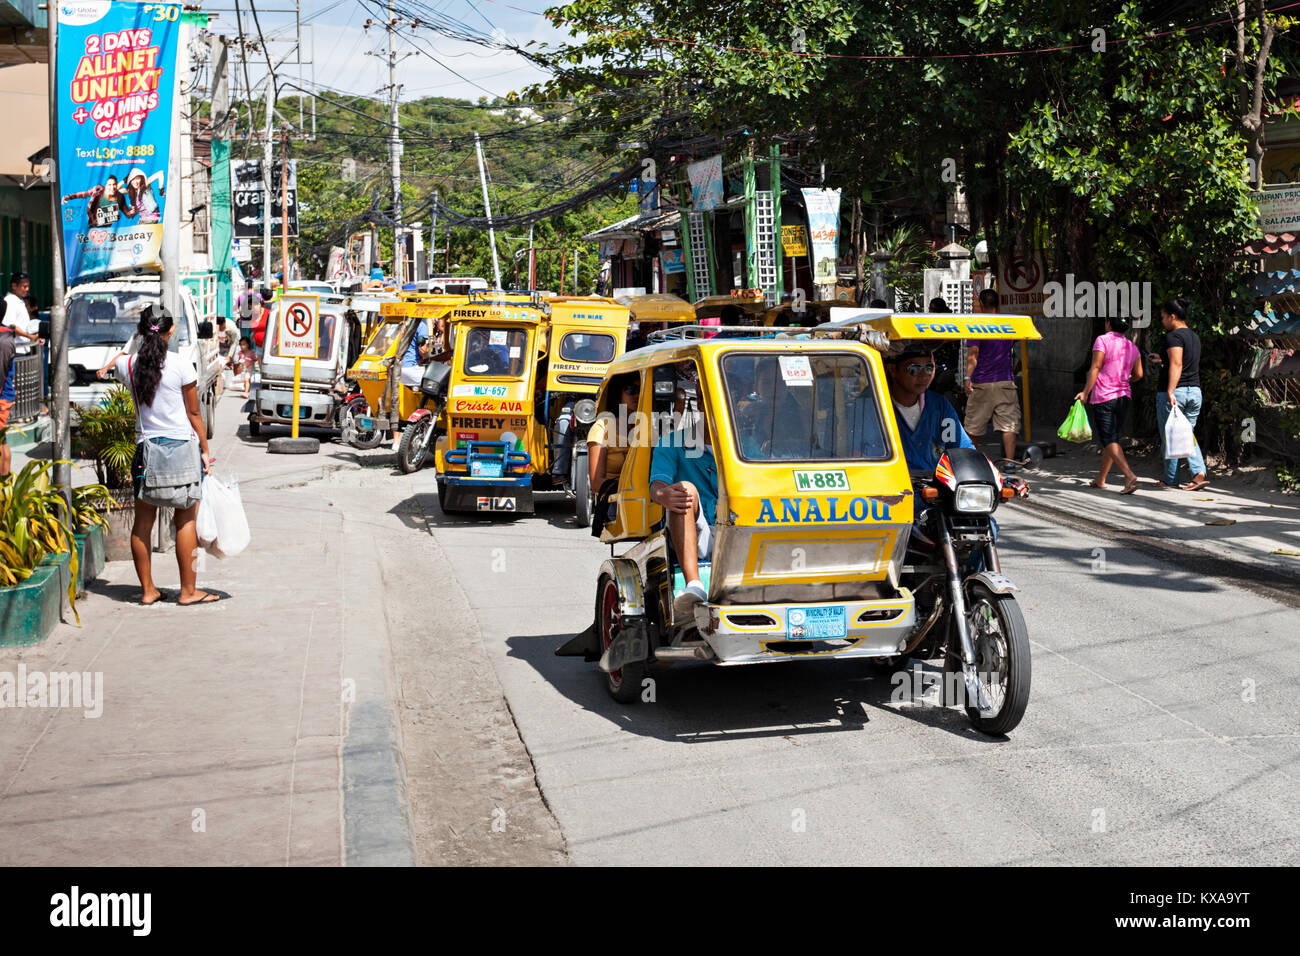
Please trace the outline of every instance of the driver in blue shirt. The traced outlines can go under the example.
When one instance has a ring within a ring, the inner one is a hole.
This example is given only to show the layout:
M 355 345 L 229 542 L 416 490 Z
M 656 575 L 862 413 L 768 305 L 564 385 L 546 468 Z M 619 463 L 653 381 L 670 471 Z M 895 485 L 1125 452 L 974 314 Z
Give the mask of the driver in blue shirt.
M 957 447 L 974 449 L 974 445 L 962 426 L 960 418 L 951 403 L 939 393 L 928 390 L 935 374 L 934 344 L 924 340 L 903 340 L 895 343 L 883 357 L 890 393 L 895 409 L 899 433 L 909 470 L 933 474 L 940 458 L 947 449 Z

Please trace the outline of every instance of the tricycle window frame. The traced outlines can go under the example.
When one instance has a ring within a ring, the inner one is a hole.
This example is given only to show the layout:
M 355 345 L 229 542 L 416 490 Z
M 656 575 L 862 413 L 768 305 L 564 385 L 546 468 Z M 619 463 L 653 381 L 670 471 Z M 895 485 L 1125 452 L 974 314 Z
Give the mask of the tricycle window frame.
M 844 465 L 881 465 L 895 461 L 899 454 L 896 441 L 891 435 L 887 417 L 879 399 L 882 390 L 872 367 L 866 356 L 854 351 L 838 349 L 786 351 L 743 349 L 732 349 L 721 353 L 716 359 L 719 378 L 719 386 L 727 405 L 731 436 L 730 441 L 734 454 L 745 464 L 778 467 L 806 464 L 816 466 L 839 464 Z M 779 358 L 787 355 L 805 356 L 812 362 L 819 358 L 856 358 L 861 364 L 874 400 L 877 422 L 885 447 L 883 455 L 868 457 L 776 458 L 757 458 L 746 455 L 742 447 L 738 413 L 728 381 L 727 364 L 735 358 Z M 887 384 L 884 389 L 885 397 L 889 400 Z
M 532 364 L 530 328 L 508 324 L 494 325 L 487 322 L 461 328 L 459 338 L 463 338 L 464 346 L 455 365 L 456 373 L 468 380 L 497 379 L 512 381 L 521 381 L 527 379 Z M 473 372 L 468 368 L 469 350 L 473 334 L 481 330 L 487 332 L 503 331 L 507 333 L 507 364 L 511 361 L 509 350 L 511 346 L 510 338 L 516 334 L 524 336 L 520 345 L 519 368 L 517 372 L 512 372 L 508 369 L 504 372 Z
M 618 345 L 618 338 L 611 333 L 601 330 L 570 329 L 564 331 L 560 339 L 558 351 L 558 356 L 561 361 L 592 365 L 607 365 L 615 360 L 619 356 Z M 594 339 L 598 337 L 608 339 L 610 343 L 611 351 L 609 358 L 605 359 L 575 358 L 565 354 L 566 344 L 572 336 L 584 336 Z

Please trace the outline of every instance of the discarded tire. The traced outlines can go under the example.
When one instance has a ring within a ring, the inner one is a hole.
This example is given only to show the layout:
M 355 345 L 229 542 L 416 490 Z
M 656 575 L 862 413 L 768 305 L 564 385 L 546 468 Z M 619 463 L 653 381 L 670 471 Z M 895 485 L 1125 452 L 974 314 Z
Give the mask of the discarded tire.
M 267 443 L 267 452 L 273 454 L 291 454 L 298 455 L 319 453 L 320 441 L 316 438 L 301 437 L 297 438 L 289 437 L 277 437 L 270 439 Z

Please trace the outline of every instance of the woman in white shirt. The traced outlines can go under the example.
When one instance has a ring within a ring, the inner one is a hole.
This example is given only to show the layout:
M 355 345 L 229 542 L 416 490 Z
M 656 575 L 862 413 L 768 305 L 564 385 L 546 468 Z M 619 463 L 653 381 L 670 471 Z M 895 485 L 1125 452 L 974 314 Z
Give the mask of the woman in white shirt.
M 137 447 L 132 466 L 135 513 L 131 539 L 133 560 L 142 588 L 141 604 L 150 605 L 164 598 L 152 580 L 150 541 L 159 506 L 175 509 L 176 553 L 182 588 L 177 602 L 183 606 L 220 601 L 220 595 L 197 590 L 194 563 L 198 546 L 196 522 L 202 476 L 212 462 L 199 407 L 194 368 L 167 347 L 174 330 L 173 319 L 162 310 L 146 307 L 137 326 L 138 353 L 120 356 L 98 373 L 103 378 L 111 367 L 132 392 L 137 418 Z

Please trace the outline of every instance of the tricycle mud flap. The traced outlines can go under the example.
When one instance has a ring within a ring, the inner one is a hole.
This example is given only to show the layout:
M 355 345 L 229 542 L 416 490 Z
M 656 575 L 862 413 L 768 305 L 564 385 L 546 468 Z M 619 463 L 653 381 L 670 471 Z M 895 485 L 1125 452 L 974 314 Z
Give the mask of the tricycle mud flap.
M 649 645 L 645 617 L 623 617 L 618 632 L 599 661 L 599 669 L 606 674 L 616 671 L 629 664 L 647 660 L 649 656 Z

